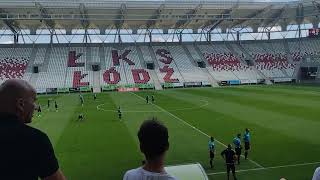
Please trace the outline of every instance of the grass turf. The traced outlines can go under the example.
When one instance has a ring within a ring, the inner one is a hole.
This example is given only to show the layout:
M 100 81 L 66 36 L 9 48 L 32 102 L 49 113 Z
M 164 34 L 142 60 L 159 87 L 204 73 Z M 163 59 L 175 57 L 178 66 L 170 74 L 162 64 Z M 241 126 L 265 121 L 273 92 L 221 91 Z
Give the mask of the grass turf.
M 280 86 L 245 86 L 221 88 L 202 88 L 159 91 L 145 91 L 134 93 L 118 93 L 114 92 L 98 94 L 98 99 L 94 102 L 92 94 L 85 94 L 85 104 L 82 108 L 78 94 L 67 94 L 51 96 L 39 96 L 39 102 L 44 109 L 40 118 L 35 115 L 32 125 L 42 130 L 48 134 L 54 146 L 61 168 L 69 179 L 86 180 L 91 178 L 96 180 L 109 179 L 121 179 L 125 171 L 139 166 L 143 157 L 139 150 L 136 133 L 143 120 L 155 116 L 166 124 L 169 130 L 170 142 L 170 149 L 167 156 L 167 165 L 173 165 L 200 162 L 212 180 L 226 179 L 224 162 L 219 154 L 224 148 L 223 144 L 230 144 L 237 133 L 243 133 L 246 127 L 251 128 L 252 148 L 249 157 L 252 161 L 241 160 L 241 164 L 235 168 L 238 170 L 257 169 L 260 165 L 267 168 L 238 172 L 238 179 L 248 180 L 255 179 L 263 180 L 278 179 L 284 177 L 290 180 L 304 180 L 311 179 L 314 170 L 320 163 L 314 163 L 320 160 L 320 150 L 319 131 L 320 123 L 318 109 L 320 105 L 320 87 L 300 86 Z M 213 136 L 222 143 L 216 143 L 217 151 L 214 170 L 209 168 L 207 144 L 209 139 L 205 134 Z M 58 113 L 54 109 L 52 102 L 51 109 L 47 109 L 47 98 L 55 99 L 59 105 Z M 154 95 L 156 100 L 155 105 L 147 104 L 143 98 L 147 95 Z M 119 122 L 116 111 L 119 105 L 123 111 L 123 120 Z M 85 122 L 77 122 L 77 116 L 82 112 L 85 116 Z M 268 169 L 269 167 L 293 165 L 302 163 L 313 163 L 299 166 L 280 167 Z

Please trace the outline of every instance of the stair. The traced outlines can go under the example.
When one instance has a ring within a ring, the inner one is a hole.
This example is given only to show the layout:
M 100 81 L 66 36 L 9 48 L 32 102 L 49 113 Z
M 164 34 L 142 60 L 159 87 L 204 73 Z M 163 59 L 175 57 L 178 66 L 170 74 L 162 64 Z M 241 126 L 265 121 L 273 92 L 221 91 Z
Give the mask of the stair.
M 49 63 L 51 56 L 52 49 L 49 44 L 46 49 L 44 60 L 44 62 L 40 69 L 41 72 L 47 72 Z
M 204 71 L 202 72 L 206 74 L 208 78 L 208 82 L 210 83 L 212 87 L 219 87 L 218 81 L 212 76 L 207 68 L 201 68 L 202 71 Z
M 246 65 L 247 65 L 247 61 L 246 63 L 242 58 L 239 57 L 242 57 L 241 54 L 240 54 L 236 51 L 235 50 L 232 46 L 233 45 L 228 44 L 230 43 L 225 43 L 226 47 L 231 51 L 231 53 L 240 58 L 237 58 L 241 61 L 240 62 Z
M 95 93 L 99 93 L 101 92 L 100 79 L 100 71 L 94 71 L 93 74 L 94 81 L 93 82 L 93 92 Z
M 38 48 L 35 47 L 34 46 L 30 55 L 29 62 L 28 60 L 28 65 L 26 69 L 27 74 L 28 73 L 32 73 L 32 71 L 36 55 L 38 51 Z
M 142 68 L 146 68 L 146 63 L 143 57 L 142 51 L 141 50 L 139 46 L 137 45 L 136 44 L 136 49 L 139 59 L 140 63 L 142 67 Z
M 265 79 L 265 84 L 269 84 L 267 85 L 273 84 L 270 79 L 271 78 L 266 77 L 263 73 L 254 66 L 249 66 L 252 67 L 253 70 L 261 77 L 263 78 L 261 79 Z
M 208 62 L 207 60 L 203 55 L 201 51 L 198 46 L 197 46 L 194 44 L 193 43 L 194 48 L 203 62 L 205 62 L 206 66 L 206 67 L 210 67 L 211 66 Z
M 281 69 L 281 71 L 285 76 L 286 77 L 291 78 L 284 69 Z
M 156 72 L 155 70 L 146 70 L 148 71 L 150 75 L 152 80 L 153 80 L 154 84 L 156 90 L 163 90 L 163 89 L 160 82 Z
M 251 54 L 248 52 L 247 51 L 244 47 L 243 49 L 243 46 L 239 44 L 237 44 L 237 45 L 241 51 L 245 54 L 246 57 L 250 59 L 250 60 L 254 62 L 254 60 Z
M 105 55 L 105 50 L 103 46 L 100 46 L 99 49 L 100 63 L 101 70 L 102 68 L 103 70 L 106 68 Z
M 194 48 L 203 62 L 205 62 L 206 66 L 207 68 L 203 68 L 201 68 L 203 72 L 207 75 L 208 79 L 208 81 L 211 85 L 213 87 L 219 87 L 218 82 L 210 73 L 208 69 L 206 69 L 210 67 L 211 67 L 208 63 L 207 59 L 204 57 L 201 51 L 198 46 L 197 46 L 194 44 L 193 43 Z
M 146 69 L 151 77 L 152 80 L 154 84 L 155 89 L 158 90 L 163 90 L 163 89 L 160 82 L 156 72 L 155 70 Z M 141 50 L 139 46 L 136 46 L 137 53 L 140 61 L 140 64 L 144 67 L 142 68 L 146 68 L 146 61 L 145 61 Z M 150 52 L 151 53 L 149 54 L 153 54 L 152 59 L 155 59 L 154 54 Z M 150 47 L 149 50 L 150 51 Z
M 250 59 L 250 62 L 251 60 L 254 64 L 254 66 L 250 66 L 257 74 L 264 79 L 265 79 L 265 84 L 269 84 L 267 85 L 273 84 L 270 79 L 271 78 L 268 78 L 259 70 L 255 67 L 256 63 L 251 55 L 252 54 L 249 54 L 245 48 L 244 48 L 239 44 L 237 44 L 240 50 L 244 53 L 246 57 Z
M 155 69 L 160 67 L 158 63 L 157 59 L 152 47 L 150 46 L 148 46 L 151 58 L 153 59 L 154 64 L 155 68 L 154 66 Z
M 192 64 L 196 67 L 198 67 L 198 65 L 194 58 L 192 56 L 190 52 L 185 45 L 181 45 L 184 50 L 185 53 L 188 57 Z
M 39 75 L 38 73 L 32 73 L 29 81 L 32 86 L 36 88 L 36 83 L 38 79 Z
M 285 50 L 287 55 L 287 58 L 289 63 L 293 63 L 293 59 L 291 54 L 290 51 L 289 46 L 287 40 L 284 40 L 283 44 L 284 43 Z
M 301 65 L 301 61 L 298 61 L 300 62 L 296 62 L 298 63 L 296 64 L 294 72 L 292 78 L 294 79 L 298 79 L 299 78 L 298 75 L 299 77 L 299 72 Z
M 207 61 L 204 57 L 201 51 L 198 46 L 197 46 L 194 44 L 193 43 L 194 48 L 198 54 L 202 61 L 206 62 L 206 63 L 208 66 Z
M 182 79 L 183 80 L 179 79 L 180 83 L 182 83 L 182 85 L 185 81 L 184 77 L 180 70 L 180 69 L 175 60 L 173 57 L 173 56 L 169 48 L 167 43 L 165 43 L 165 46 L 168 52 L 170 52 L 173 59 L 173 61 L 172 61 L 175 65 L 176 69 L 177 67 L 178 72 L 180 75 Z
M 91 70 L 92 61 L 92 57 L 91 48 L 87 46 L 85 50 L 86 54 L 85 52 L 86 58 L 86 63 L 85 61 L 86 67 L 86 71 L 91 71 L 92 69 Z

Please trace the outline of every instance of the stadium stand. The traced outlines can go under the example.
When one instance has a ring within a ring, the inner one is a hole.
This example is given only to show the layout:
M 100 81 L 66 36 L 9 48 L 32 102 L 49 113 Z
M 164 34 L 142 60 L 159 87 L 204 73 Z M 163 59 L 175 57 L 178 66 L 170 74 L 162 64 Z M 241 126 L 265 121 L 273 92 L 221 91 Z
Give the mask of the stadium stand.
M 196 131 L 195 141 L 199 136 L 208 137 L 194 120 L 181 120 L 196 111 L 200 113 L 199 119 L 203 119 L 212 112 L 217 115 L 216 120 L 227 119 L 222 123 L 233 126 L 238 123 L 228 123 L 234 119 L 241 120 L 240 114 L 249 122 L 248 126 L 269 125 L 260 129 L 270 130 L 275 127 L 288 133 L 288 137 L 294 138 L 297 133 L 290 127 L 296 124 L 304 124 L 303 120 L 312 121 L 312 113 L 303 114 L 286 112 L 285 105 L 299 105 L 300 109 L 304 110 L 299 101 L 302 97 L 312 93 L 300 93 L 309 87 L 299 88 L 300 92 L 291 95 L 296 99 L 287 103 L 282 95 L 292 87 L 280 87 L 278 91 L 258 86 L 253 90 L 261 92 L 261 98 L 255 93 L 257 100 L 251 99 L 253 95 L 243 87 L 234 89 L 242 91 L 229 96 L 226 88 L 218 88 L 212 95 L 209 88 L 195 91 L 183 90 L 179 97 L 174 89 L 171 94 L 158 92 L 127 93 L 134 99 L 131 104 L 125 94 L 115 93 L 105 93 L 113 96 L 106 99 L 103 94 L 95 94 L 104 91 L 138 91 L 142 89 L 162 90 L 168 88 L 200 87 L 209 86 L 213 87 L 237 85 L 289 83 L 306 84 L 320 83 L 320 0 L 256 0 L 250 1 L 229 0 L 225 1 L 171 0 L 158 1 L 150 0 L 126 0 L 122 1 L 94 0 L 90 1 L 68 0 L 11 0 L 0 2 L 0 84 L 8 79 L 17 78 L 28 80 L 39 94 L 93 92 L 80 97 L 93 100 L 94 110 L 101 111 L 101 116 L 97 113 L 92 113 L 87 103 L 78 109 L 78 101 L 71 100 L 78 94 L 68 95 L 70 103 L 64 103 L 63 95 L 56 98 L 45 97 L 49 104 L 57 100 L 59 104 L 59 118 L 62 112 L 69 112 L 63 121 L 48 122 L 53 127 L 64 126 L 78 115 L 85 118 L 84 132 L 94 138 L 84 138 L 83 144 L 88 143 L 94 158 L 99 160 L 104 166 L 98 166 L 100 162 L 94 163 L 88 168 L 82 164 L 72 162 L 80 153 L 72 153 L 73 157 L 67 157 L 61 152 L 64 167 L 68 169 L 71 179 L 88 179 L 87 176 L 99 178 L 119 179 L 119 174 L 144 159 L 130 158 L 125 162 L 115 156 L 108 160 L 104 159 L 111 154 L 100 147 L 106 143 L 90 142 L 105 132 L 119 134 L 120 142 L 110 146 L 117 148 L 124 136 L 112 128 L 113 124 L 135 125 L 129 128 L 129 136 L 141 121 L 137 121 L 138 115 L 167 114 L 170 119 L 164 119 L 176 130 L 182 124 L 184 130 Z M 180 157 L 172 160 L 166 170 L 182 180 L 204 180 L 226 176 L 221 159 L 217 161 L 216 167 L 209 169 L 205 146 L 202 146 L 203 155 L 189 156 L 189 151 L 200 154 L 197 148 L 191 148 Z M 266 158 L 253 155 L 249 161 L 237 167 L 237 172 L 260 171 L 262 179 L 274 179 L 277 173 L 268 173 L 267 177 L 262 177 L 267 169 L 277 169 L 276 165 L 292 166 L 292 163 L 299 163 L 298 159 L 283 158 L 288 161 L 270 162 Z M 312 145 L 314 136 L 309 133 L 305 139 L 298 136 L 297 141 Z M 111 122 L 105 121 L 106 113 L 120 116 L 119 121 Z M 59 127 L 57 132 L 53 132 L 53 136 L 70 134 L 74 132 Z M 302 177 L 305 167 L 301 173 L 288 170 L 283 175 Z M 241 174 L 242 179 L 257 179 L 257 173 Z M 273 98 L 281 109 L 266 104 L 273 95 L 280 98 Z M 85 132 L 93 124 L 98 124 L 100 128 L 95 133 Z M 41 121 L 40 126 L 46 130 L 39 111 L 38 117 L 34 117 L 36 125 Z M 181 142 L 173 151 L 185 150 L 189 145 Z M 74 150 L 74 144 L 54 142 L 68 146 L 59 149 Z M 267 123 L 256 120 L 255 114 L 266 117 Z M 179 139 L 189 133 L 178 130 L 176 134 Z M 175 118 L 180 125 L 173 126 L 170 117 Z M 53 109 L 44 107 L 46 114 L 54 113 Z M 111 105 L 103 102 L 110 99 L 115 102 Z M 286 134 L 281 132 L 280 140 L 285 140 Z M 273 126 L 271 121 L 283 123 L 278 126 Z M 45 101 L 41 98 L 38 103 L 40 108 Z M 305 157 L 306 164 L 314 159 Z M 313 108 L 314 104 L 305 103 L 308 107 Z M 292 157 L 304 154 L 298 151 Z M 99 118 L 104 120 L 103 124 L 98 123 Z M 284 125 L 291 120 L 289 128 Z M 196 162 L 205 163 L 204 168 Z M 242 101 L 239 94 L 246 96 Z M 176 116 L 176 112 L 185 116 Z M 267 114 L 276 114 L 270 118 Z M 206 143 L 204 139 L 199 145 Z M 232 163 L 226 163 L 230 168 Z M 52 123 L 62 124 L 57 126 Z M 80 136 L 74 136 L 78 140 Z
M 207 81 L 207 78 L 200 69 L 201 68 L 197 67 L 193 64 L 192 63 L 184 50 L 182 46 L 168 46 L 168 48 L 170 51 L 173 58 L 173 60 L 176 64 L 185 82 L 202 82 Z M 194 53 L 193 51 L 191 54 Z
M 287 54 L 283 43 L 282 43 L 278 41 L 277 42 L 273 42 L 253 43 L 243 43 L 242 45 L 245 49 L 249 50 L 248 51 L 254 59 L 255 67 L 260 71 L 267 77 L 272 79 L 277 78 L 292 78 L 295 67 L 295 64 L 289 63 L 288 54 Z
M 144 84 L 149 82 L 150 81 L 150 77 L 148 73 L 148 72 L 143 69 L 143 66 L 139 58 L 138 53 L 135 46 L 131 46 L 127 48 L 126 49 L 128 53 L 127 58 L 128 59 L 127 61 L 123 59 L 122 64 L 123 67 L 125 71 L 125 73 L 127 77 L 127 83 L 130 84 L 140 83 Z M 141 74 L 144 77 L 140 77 Z
M 158 69 L 156 70 L 161 83 L 182 83 L 185 81 L 184 80 L 172 56 L 170 51 L 164 46 L 153 46 L 153 50 L 156 56 L 156 62 Z
M 67 69 L 68 55 L 68 48 L 54 47 L 52 50 L 51 57 L 47 60 L 49 61 L 48 68 L 46 72 L 41 72 L 39 73 L 39 77 L 36 83 L 36 88 L 64 88 L 65 86 L 65 82 Z
M 294 78 L 297 66 L 305 56 L 319 54 L 317 47 L 320 43 L 319 40 L 293 40 L 287 41 L 287 50 L 285 47 L 285 42 L 277 40 L 273 41 L 249 42 L 245 42 L 241 44 L 231 43 L 226 44 L 222 43 L 208 44 L 199 43 L 193 44 L 170 44 L 163 46 L 157 44 L 152 46 L 128 44 L 100 47 L 96 46 L 86 47 L 80 45 L 68 47 L 56 46 L 51 47 L 39 46 L 34 47 L 35 49 L 34 61 L 29 61 L 34 48 L 0 48 L 0 54 L 1 82 L 10 78 L 22 78 L 31 82 L 33 72 L 25 70 L 34 66 L 39 66 L 41 70 L 35 79 L 35 83 L 36 88 L 75 88 L 85 86 L 93 87 L 94 81 L 94 73 L 90 65 L 97 64 L 101 66 L 101 70 L 96 73 L 100 74 L 100 82 L 96 83 L 98 87 L 107 85 L 128 86 L 132 87 L 138 85 L 149 85 L 153 86 L 155 80 L 161 83 L 162 85 L 170 83 L 174 86 L 183 86 L 187 82 L 201 82 L 204 84 L 208 82 L 208 76 L 212 76 L 216 81 L 235 81 L 240 84 L 251 83 L 256 83 L 265 77 L 272 79 L 285 79 L 282 81 L 288 81 Z M 151 71 L 145 68 L 147 63 L 154 63 L 156 75 L 151 76 Z M 205 60 L 207 70 L 209 74 L 205 73 L 196 63 Z M 247 61 L 252 57 L 254 63 L 249 65 Z M 101 48 L 103 52 L 103 57 L 101 54 Z
M 199 48 L 203 54 L 206 59 L 209 66 L 208 69 L 212 76 L 216 79 L 220 81 L 224 81 L 237 80 L 245 82 L 256 82 L 258 81 L 256 80 L 261 78 L 252 68 L 242 62 L 241 61 L 240 57 L 235 56 L 225 45 L 221 44 L 217 45 L 198 45 Z
M 46 48 L 38 48 L 38 50 L 35 58 L 34 65 L 40 65 L 44 63 L 45 59 Z
M 152 83 L 149 73 L 146 69 L 143 68 L 143 61 L 140 60 L 136 46 L 130 46 L 126 47 L 118 47 L 117 49 L 112 47 L 105 47 L 105 62 L 106 66 L 102 72 L 101 84 L 108 85 L 108 84 L 119 85 L 147 84 Z
M 0 70 L 1 74 L 0 75 L 0 79 L 1 81 L 5 81 L 6 79 L 17 78 L 22 78 L 27 80 L 31 78 L 29 74 L 24 77 L 28 64 L 32 49 L 30 48 L 0 48 Z
M 91 55 L 91 61 L 93 64 L 96 63 L 100 63 L 100 62 L 99 47 L 90 47 Z

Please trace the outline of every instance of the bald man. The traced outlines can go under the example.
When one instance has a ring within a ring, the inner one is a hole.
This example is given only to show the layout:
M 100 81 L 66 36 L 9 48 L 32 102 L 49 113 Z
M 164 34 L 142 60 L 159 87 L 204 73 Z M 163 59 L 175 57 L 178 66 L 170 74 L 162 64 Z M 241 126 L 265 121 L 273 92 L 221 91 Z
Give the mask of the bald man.
M 25 124 L 31 123 L 33 113 L 36 108 L 36 92 L 34 88 L 24 80 L 12 79 L 6 81 L 0 85 L 0 180 L 38 180 L 39 177 L 43 180 L 64 180 L 66 179 L 63 174 L 59 169 L 58 161 L 56 159 L 52 145 L 47 135 L 40 131 Z

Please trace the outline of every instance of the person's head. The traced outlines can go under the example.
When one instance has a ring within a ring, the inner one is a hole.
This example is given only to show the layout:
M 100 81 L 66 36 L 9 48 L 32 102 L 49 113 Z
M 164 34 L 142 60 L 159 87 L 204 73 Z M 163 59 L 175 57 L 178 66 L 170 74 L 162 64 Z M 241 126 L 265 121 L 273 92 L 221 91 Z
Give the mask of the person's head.
M 214 139 L 213 136 L 212 138 L 211 136 L 210 139 L 213 143 Z
M 227 148 L 230 150 L 232 149 L 232 145 L 230 144 L 229 143 Z
M 240 138 L 241 136 L 240 132 L 239 134 L 238 132 L 237 137 Z
M 32 120 L 33 113 L 37 106 L 35 102 L 36 100 L 36 92 L 34 88 L 26 81 L 18 79 L 11 79 L 4 82 L 4 83 L 0 85 L 0 112 L 8 113 L 16 115 L 23 123 L 30 123 Z
M 245 132 L 247 132 L 248 134 L 249 130 L 248 127 L 247 129 L 246 127 Z
M 138 136 L 140 144 L 140 149 L 143 154 L 144 154 L 147 161 L 157 161 L 164 157 L 165 153 L 169 148 L 169 142 L 168 129 L 160 122 L 155 118 L 152 118 L 152 119 L 144 121 L 140 127 L 138 134 Z

